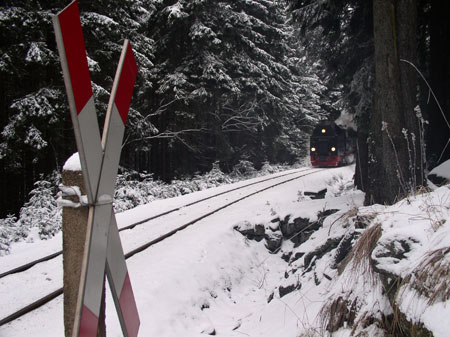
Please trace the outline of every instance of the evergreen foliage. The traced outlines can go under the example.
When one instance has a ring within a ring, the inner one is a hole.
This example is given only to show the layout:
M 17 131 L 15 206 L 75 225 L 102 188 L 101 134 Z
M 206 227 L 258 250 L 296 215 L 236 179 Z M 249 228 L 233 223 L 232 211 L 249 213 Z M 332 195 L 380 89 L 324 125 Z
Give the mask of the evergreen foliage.
M 228 172 L 243 159 L 259 168 L 264 161 L 277 162 L 293 162 L 307 154 L 306 141 L 310 129 L 317 120 L 325 117 L 328 104 L 323 96 L 326 90 L 296 39 L 295 32 L 287 17 L 285 1 L 254 0 L 222 1 L 202 0 L 188 1 L 148 0 L 78 1 L 96 105 L 101 126 L 123 41 L 130 38 L 138 62 L 139 72 L 127 125 L 121 165 L 143 172 L 150 172 L 166 180 L 198 172 L 208 172 L 216 161 Z M 0 111 L 0 198 L 5 201 L 0 216 L 16 213 L 41 173 L 48 174 L 59 167 L 76 150 L 55 40 L 51 17 L 67 5 L 69 1 L 6 1 L 0 8 Z
M 17 1 L 10 7 L 0 7 L 0 78 L 0 130 L 0 196 L 3 205 L 1 214 L 8 212 L 17 211 L 17 206 L 23 203 L 29 190 L 42 172 L 49 173 L 64 159 L 73 137 L 68 138 L 67 111 L 65 100 L 65 94 L 59 69 L 59 61 L 57 56 L 51 22 L 51 12 L 34 3 Z
M 4 216 L 8 213 L 16 213 L 41 173 L 48 174 L 59 168 L 75 149 L 74 139 L 55 39 L 51 17 L 66 5 L 66 1 L 39 1 L 6 1 L 5 6 L 0 7 L 0 78 L 0 172 L 0 197 L 3 201 L 0 215 Z M 148 85 L 152 41 L 139 33 L 139 28 L 146 20 L 152 7 L 144 9 L 141 2 L 128 1 L 116 3 L 118 11 L 112 11 L 117 21 L 105 15 L 112 1 L 96 2 L 81 1 L 80 6 L 81 16 L 97 108 L 100 115 L 104 115 L 109 98 L 109 93 L 121 50 L 121 44 L 125 37 L 132 39 L 140 69 L 137 90 L 141 97 Z M 154 133 L 154 129 L 141 113 L 143 104 L 143 99 L 140 105 L 137 101 L 130 112 L 126 137 L 128 141 Z
M 354 0 L 327 0 L 323 1 L 309 0 L 288 0 L 294 22 L 298 25 L 300 42 L 304 45 L 310 59 L 314 59 L 322 65 L 321 77 L 328 87 L 339 89 L 341 94 L 336 105 L 336 112 L 333 116 L 335 120 L 343 110 L 352 114 L 357 125 L 362 129 L 367 129 L 372 100 L 373 78 L 373 27 L 372 0 L 365 2 Z
M 262 161 L 283 162 L 292 162 L 306 153 L 304 144 L 308 129 L 321 116 L 320 95 L 324 89 L 317 78 L 308 74 L 298 55 L 293 38 L 293 31 L 287 24 L 282 2 L 274 1 L 206 1 L 161 1 L 151 20 L 150 36 L 155 42 L 155 72 L 151 97 L 155 126 L 169 138 L 155 141 L 152 153 L 153 162 L 164 160 L 159 170 L 176 173 L 175 168 L 184 172 L 208 169 L 212 162 L 219 161 L 227 170 L 242 159 L 248 160 L 259 166 Z

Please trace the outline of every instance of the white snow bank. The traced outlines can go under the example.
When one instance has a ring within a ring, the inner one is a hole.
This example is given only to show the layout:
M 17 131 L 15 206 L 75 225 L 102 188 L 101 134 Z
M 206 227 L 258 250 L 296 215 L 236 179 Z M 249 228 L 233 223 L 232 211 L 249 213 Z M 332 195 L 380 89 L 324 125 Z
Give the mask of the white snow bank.
M 445 270 L 450 270 L 450 257 L 449 252 L 437 262 L 444 269 L 444 273 L 440 277 L 433 273 L 433 267 L 427 266 L 426 261 L 439 250 L 448 251 L 450 247 L 450 185 L 446 185 L 430 193 L 425 193 L 402 201 L 390 207 L 386 207 L 373 221 L 382 224 L 383 233 L 372 255 L 377 264 L 377 268 L 388 272 L 407 280 L 398 293 L 396 300 L 401 311 L 406 315 L 407 319 L 417 324 L 421 323 L 437 337 L 449 336 L 450 326 L 450 299 L 441 296 L 431 299 L 432 293 L 439 290 L 439 285 L 447 285 L 442 291 L 447 290 L 450 281 L 445 279 Z M 425 279 L 419 276 L 428 267 L 431 272 L 425 275 Z M 428 292 L 427 296 L 423 295 Z
M 377 263 L 377 267 L 390 272 L 403 278 L 410 273 L 417 265 L 423 256 L 432 250 L 450 246 L 450 185 L 439 188 L 431 193 L 425 193 L 400 202 L 381 211 L 373 222 L 382 224 L 383 233 L 373 254 L 373 256 Z M 391 256 L 382 257 L 393 244 L 400 257 L 396 258 Z
M 434 175 L 448 179 L 450 179 L 450 160 L 448 160 L 436 167 L 428 174 L 430 175 Z
M 333 199 L 321 200 L 299 200 L 299 191 L 317 191 L 326 187 L 326 182 L 334 175 L 351 173 L 349 167 L 322 171 L 254 196 L 213 215 L 127 260 L 127 264 L 141 319 L 140 336 L 176 337 L 200 337 L 215 332 L 217 336 L 297 337 L 302 325 L 314 320 L 323 296 L 314 288 L 313 283 L 305 284 L 305 288 L 310 290 L 309 294 L 296 292 L 282 298 L 277 296 L 268 304 L 268 297 L 283 281 L 287 263 L 281 259 L 281 253 L 271 255 L 262 242 L 257 243 L 246 240 L 241 234 L 233 230 L 235 224 L 244 220 L 268 224 L 275 217 L 289 215 L 316 216 L 316 211 L 324 208 L 324 203 L 334 204 Z M 0 335 L 6 337 L 31 335 L 36 336 L 56 337 L 63 335 L 63 322 L 62 301 L 58 298 L 21 319 L 0 327 Z M 168 226 L 181 225 L 191 218 L 215 209 L 220 202 L 226 203 L 230 195 L 224 195 L 198 207 L 183 208 L 163 220 L 120 233 L 125 252 L 129 250 L 133 243 L 148 235 L 167 230 Z M 175 206 L 204 197 L 214 191 L 209 190 L 156 202 L 117 215 L 119 227 Z M 49 266 L 46 270 L 30 271 L 30 279 L 42 279 L 56 287 L 62 284 L 61 270 L 55 271 Z M 112 299 L 107 297 L 107 335 L 113 337 L 122 336 Z M 15 302 L 22 300 L 20 287 L 13 287 L 8 290 L 18 296 Z M 38 294 L 42 289 L 35 280 L 35 285 L 29 288 L 30 293 Z M 340 198 L 340 204 L 353 203 L 350 196 Z M 216 193 L 235 186 L 215 188 Z M 9 258 L 19 257 L 13 251 Z M 247 194 L 257 187 L 248 187 Z
M 142 323 L 139 336 L 174 337 L 200 337 L 212 334 L 217 336 L 290 337 L 307 336 L 316 337 L 330 335 L 320 320 L 320 311 L 331 296 L 345 296 L 346 291 L 351 292 L 350 301 L 358 298 L 359 312 L 358 319 L 369 313 L 377 318 L 392 312 L 379 280 L 374 281 L 369 275 L 356 275 L 350 267 L 340 274 L 334 264 L 338 247 L 320 252 L 320 248 L 332 241 L 350 239 L 352 246 L 367 229 L 380 225 L 382 233 L 375 249 L 370 256 L 380 268 L 400 277 L 410 274 L 430 252 L 450 246 L 450 186 L 441 187 L 430 193 L 419 195 L 391 206 L 376 205 L 362 208 L 363 193 L 349 189 L 348 182 L 353 174 L 353 167 L 323 171 L 247 199 L 209 217 L 129 259 L 127 263 Z M 301 217 L 316 221 L 318 210 L 341 209 L 327 218 L 308 240 L 296 248 L 291 241 L 285 241 L 277 254 L 270 254 L 262 242 L 250 241 L 232 229 L 235 224 L 265 224 L 267 230 L 273 230 L 272 220 Z M 430 303 L 413 289 L 404 287 L 398 298 L 400 308 L 411 321 L 423 323 L 435 336 L 447 336 L 450 329 L 450 305 L 448 300 Z M 62 300 L 58 299 L 12 323 L 0 327 L 0 335 L 5 337 L 26 335 L 54 337 L 63 335 Z M 213 191 L 204 191 L 159 201 L 116 215 L 120 227 L 168 209 L 204 197 Z M 165 230 L 170 225 L 177 225 L 187 221 L 190 208 L 183 208 L 163 221 L 120 233 L 125 251 L 133 243 L 149 233 Z M 110 295 L 107 299 L 107 335 L 113 337 L 122 336 Z M 44 278 L 56 286 L 62 281 L 60 270 L 53 272 L 51 266 L 46 270 L 37 270 L 34 279 Z M 318 191 L 328 186 L 329 190 L 325 199 L 311 200 L 304 192 Z M 218 200 L 212 200 L 191 212 L 202 214 L 215 208 Z M 343 326 L 331 336 L 350 337 L 353 327 Z M 363 329 L 370 336 L 383 336 L 382 331 L 373 324 Z M 289 250 L 300 258 L 287 262 L 281 257 Z M 296 291 L 281 295 L 281 288 L 296 285 Z M 397 248 L 399 256 L 385 255 Z M 17 287 L 12 290 L 19 297 L 21 289 Z M 39 292 L 35 284 L 28 292 Z M 232 187 L 219 187 L 216 192 Z M 9 258 L 21 258 L 14 253 Z M 223 195 L 223 202 L 231 196 Z M 306 266 L 305 257 L 310 261 Z

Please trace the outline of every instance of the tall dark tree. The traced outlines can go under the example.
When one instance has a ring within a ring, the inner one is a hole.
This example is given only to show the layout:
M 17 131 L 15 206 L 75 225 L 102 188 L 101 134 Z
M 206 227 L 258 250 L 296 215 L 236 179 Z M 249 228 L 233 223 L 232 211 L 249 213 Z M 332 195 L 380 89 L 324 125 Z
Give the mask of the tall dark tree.
M 31 7 L 36 4 L 18 1 L 15 7 L 1 7 L 0 34 L 0 130 L 0 197 L 2 201 L 0 216 L 8 212 L 14 213 L 24 201 L 40 173 L 47 172 L 60 165 L 65 153 L 65 146 L 70 147 L 70 141 L 67 137 L 70 127 L 62 116 L 66 111 L 62 78 L 59 78 L 58 62 L 51 24 L 51 12 L 40 7 Z
M 373 112 L 371 118 L 371 122 L 369 146 L 369 179 L 366 194 L 366 203 L 391 203 L 408 193 L 414 188 L 424 182 L 421 178 L 422 171 L 420 151 L 422 147 L 420 143 L 419 122 L 415 112 L 417 92 L 416 72 L 405 61 L 416 63 L 417 57 L 417 2 L 413 0 L 374 0 L 374 34 L 375 56 L 375 86 Z
M 445 14 L 449 6 L 448 2 L 427 0 L 415 1 L 378 1 L 376 17 L 372 15 L 372 6 L 364 2 L 349 0 L 291 0 L 291 9 L 300 29 L 300 41 L 323 61 L 328 78 L 342 84 L 344 95 L 340 97 L 350 111 L 354 112 L 358 127 L 358 141 L 360 158 L 357 162 L 356 183 L 360 189 L 367 190 L 367 202 L 389 203 L 423 183 L 423 172 L 426 166 L 431 167 L 449 158 L 449 96 L 448 92 L 450 76 L 449 47 L 450 26 Z M 376 40 L 377 87 L 373 90 L 373 35 L 371 27 L 375 17 Z M 428 86 L 420 79 L 420 94 L 416 92 L 418 73 L 417 66 L 433 88 L 440 106 L 431 98 Z M 420 109 L 417 105 L 417 96 L 420 96 Z M 370 145 L 370 152 L 363 149 Z M 333 82 L 327 81 L 327 86 Z

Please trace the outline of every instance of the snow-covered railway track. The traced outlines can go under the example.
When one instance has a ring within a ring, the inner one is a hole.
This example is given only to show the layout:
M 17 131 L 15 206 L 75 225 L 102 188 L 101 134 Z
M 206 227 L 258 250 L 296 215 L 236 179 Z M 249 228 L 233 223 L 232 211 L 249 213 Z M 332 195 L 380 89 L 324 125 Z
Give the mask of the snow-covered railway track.
M 138 226 L 148 223 L 153 220 L 178 211 L 184 208 L 195 205 L 208 200 L 242 189 L 255 185 L 259 185 L 276 179 L 282 178 L 311 170 L 310 168 L 301 168 L 303 169 L 292 170 L 287 173 L 283 173 L 278 175 L 273 175 L 268 178 L 246 183 L 240 186 L 225 190 L 219 193 L 216 193 L 188 203 L 182 204 L 148 217 L 146 217 L 134 223 L 122 226 L 119 225 L 119 232 L 130 229 L 132 229 Z M 0 279 L 1 279 L 7 276 L 25 271 L 40 263 L 48 261 L 57 257 L 62 254 L 62 250 L 60 250 L 51 254 L 44 256 L 38 258 L 18 266 L 16 266 L 0 273 Z
M 120 228 L 126 258 L 130 257 L 190 226 L 226 208 L 252 196 L 270 189 L 314 173 L 323 170 L 307 168 L 291 171 L 287 173 L 245 184 L 170 209 L 138 221 Z M 36 309 L 61 295 L 63 291 L 62 287 L 57 289 L 51 289 L 45 284 L 45 280 L 52 280 L 52 278 L 60 278 L 62 284 L 62 270 L 60 275 L 49 275 L 41 265 L 48 263 L 62 263 L 62 259 L 57 257 L 63 252 L 58 252 L 45 257 L 41 258 L 3 273 L 0 280 L 2 287 L 25 287 L 29 287 L 28 283 L 19 281 L 23 279 L 33 279 L 33 287 L 45 287 L 47 295 L 32 299 L 33 303 L 14 309 L 15 298 L 5 299 L 5 303 L 9 303 L 9 307 L 13 312 L 0 320 L 0 327 Z M 44 276 L 44 281 L 41 285 L 35 284 L 40 281 L 31 277 L 20 277 L 25 273 L 36 273 L 35 268 L 43 268 L 36 272 Z M 208 203 L 209 212 L 197 213 L 194 206 L 201 203 Z M 178 225 L 174 220 L 181 215 L 186 217 L 183 225 Z M 142 235 L 126 235 L 131 230 L 137 230 L 142 231 Z M 216 197 L 227 195 L 227 198 L 218 198 Z M 48 282 L 55 287 L 55 282 Z M 177 217 L 171 218 L 176 212 Z M 188 208 L 193 211 L 188 212 Z M 136 242 L 136 237 L 140 238 Z M 151 226 L 142 226 L 151 224 Z

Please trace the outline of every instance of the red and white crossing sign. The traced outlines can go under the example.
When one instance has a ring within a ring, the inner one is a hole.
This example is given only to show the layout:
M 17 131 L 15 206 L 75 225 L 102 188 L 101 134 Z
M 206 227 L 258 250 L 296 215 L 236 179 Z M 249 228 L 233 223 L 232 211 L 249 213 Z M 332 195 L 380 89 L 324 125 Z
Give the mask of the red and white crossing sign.
M 136 337 L 139 329 L 140 321 L 122 248 L 112 205 L 115 184 L 125 126 L 138 69 L 130 43 L 126 39 L 124 43 L 109 102 L 101 141 L 93 98 L 92 90 L 77 0 L 76 0 L 53 18 L 56 36 L 70 108 L 89 204 L 89 212 L 87 232 L 73 334 L 74 337 L 96 337 L 104 280 L 105 268 L 124 336 L 129 337 Z
M 78 6 L 78 2 L 74 1 L 54 18 L 55 33 L 63 71 L 65 83 L 77 145 L 80 157 L 88 200 L 91 204 L 95 202 L 95 194 L 97 191 L 101 166 L 101 162 L 102 152 L 98 122 L 94 102 L 90 76 L 80 19 Z

